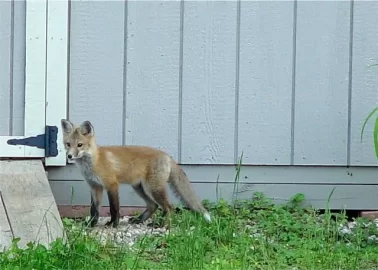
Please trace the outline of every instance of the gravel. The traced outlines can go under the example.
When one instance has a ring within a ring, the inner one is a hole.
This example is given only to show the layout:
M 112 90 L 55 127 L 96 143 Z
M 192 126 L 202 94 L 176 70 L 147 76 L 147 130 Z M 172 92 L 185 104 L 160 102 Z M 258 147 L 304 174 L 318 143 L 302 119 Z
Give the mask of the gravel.
M 345 235 L 354 235 L 353 229 L 356 227 L 357 224 L 354 220 L 353 222 L 349 222 L 345 225 L 340 224 L 339 230 L 340 234 Z M 372 225 L 376 227 L 378 230 L 378 219 L 374 219 L 376 220 L 366 223 L 362 224 L 363 227 L 367 228 L 367 227 Z M 371 235 L 367 238 L 369 238 L 369 240 L 377 241 L 378 243 L 378 237 L 375 235 Z
M 132 248 L 135 243 L 139 237 L 154 235 L 163 235 L 170 232 L 165 228 L 153 228 L 146 225 L 152 221 L 148 220 L 141 224 L 129 224 L 128 221 L 130 217 L 124 216 L 126 217 L 121 218 L 118 228 L 106 227 L 104 225 L 109 219 L 109 217 L 100 217 L 99 221 L 97 226 L 85 232 L 85 233 L 95 237 L 103 244 L 107 243 L 109 241 L 116 245 L 120 246 L 124 246 Z M 353 236 L 354 234 L 353 230 L 356 226 L 356 222 L 348 222 L 346 225 L 340 224 L 339 231 L 340 234 L 345 235 L 345 234 Z M 246 228 L 250 233 L 250 238 L 256 238 L 263 237 L 263 233 L 258 231 L 256 227 L 252 225 L 247 225 Z M 378 230 L 378 219 L 373 221 L 362 225 L 366 227 L 373 224 L 374 224 Z M 369 236 L 369 240 L 378 242 L 378 236 L 376 235 Z M 189 235 L 194 228 L 193 227 L 188 231 Z
M 141 224 L 129 224 L 128 221 L 130 217 L 125 216 L 120 219 L 119 225 L 117 228 L 107 227 L 104 226 L 107 221 L 109 221 L 109 217 L 100 217 L 97 225 L 93 228 L 84 233 L 97 238 L 102 244 L 106 244 L 109 241 L 116 245 L 121 246 L 125 246 L 131 248 L 135 243 L 138 238 L 145 235 L 164 235 L 170 231 L 165 228 L 154 228 L 147 226 L 152 220 L 148 220 Z

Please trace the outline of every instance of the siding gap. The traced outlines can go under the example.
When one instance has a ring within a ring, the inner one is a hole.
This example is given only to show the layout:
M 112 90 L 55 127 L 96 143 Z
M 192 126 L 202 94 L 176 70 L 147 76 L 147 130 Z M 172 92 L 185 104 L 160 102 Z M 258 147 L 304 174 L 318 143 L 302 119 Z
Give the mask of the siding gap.
M 295 137 L 295 97 L 296 69 L 296 46 L 297 24 L 297 0 L 295 0 L 293 4 L 293 52 L 292 73 L 292 96 L 291 117 L 291 159 L 290 164 L 294 166 L 294 159 Z
M 180 39 L 179 60 L 179 109 L 178 130 L 178 163 L 181 163 L 182 159 L 182 107 L 183 85 L 183 51 L 184 29 L 184 0 L 180 0 Z
M 46 1 L 45 28 L 45 49 L 46 47 L 45 54 L 45 70 L 44 89 L 44 98 L 45 108 L 46 110 L 47 92 L 47 82 L 48 74 L 47 76 L 48 71 L 47 67 L 48 55 L 48 17 L 49 19 L 48 11 L 48 7 L 49 3 L 50 2 Z M 47 119 L 45 113 L 44 121 L 45 125 Z M 27 57 L 25 53 L 25 61 L 27 61 L 26 58 Z M 25 99 L 25 105 L 27 101 Z M 26 91 L 26 86 L 25 89 Z
M 13 80 L 14 74 L 13 70 L 14 62 L 14 34 L 15 30 L 14 23 L 14 1 L 16 0 L 12 0 L 11 5 L 11 27 L 10 48 L 10 71 L 9 98 L 9 130 L 8 134 L 13 137 L 13 123 L 14 119 L 13 115 L 14 103 L 14 91 Z
M 352 98 L 352 86 L 353 56 L 353 33 L 354 11 L 354 0 L 350 0 L 350 29 L 349 50 L 349 74 L 348 95 L 348 125 L 347 146 L 347 166 L 350 166 L 351 154 L 351 120 L 352 114 L 351 116 Z
M 70 111 L 69 113 L 70 95 L 70 78 L 71 72 L 70 74 L 71 68 L 71 40 L 70 42 L 71 34 L 71 1 L 68 1 L 68 25 L 67 30 L 68 28 L 67 39 L 68 37 L 67 44 L 67 69 L 67 95 L 66 112 L 67 116 L 66 114 L 67 119 L 69 119 Z
M 122 114 L 122 145 L 126 145 L 126 137 L 127 133 L 126 128 L 126 112 L 127 108 L 126 104 L 127 90 L 127 50 L 128 26 L 127 28 L 128 20 L 128 0 L 125 0 L 124 7 L 124 47 L 123 52 L 124 50 L 123 71 L 123 100 L 122 105 L 123 103 Z
M 241 15 L 241 0 L 237 0 L 237 14 L 236 20 L 237 18 L 236 29 L 236 63 L 235 67 L 236 71 L 235 78 L 235 120 L 234 141 L 234 163 L 238 165 L 238 154 L 239 156 L 238 150 L 239 152 L 238 145 L 238 137 L 239 125 L 238 119 L 239 121 L 239 97 L 240 75 L 240 37 Z

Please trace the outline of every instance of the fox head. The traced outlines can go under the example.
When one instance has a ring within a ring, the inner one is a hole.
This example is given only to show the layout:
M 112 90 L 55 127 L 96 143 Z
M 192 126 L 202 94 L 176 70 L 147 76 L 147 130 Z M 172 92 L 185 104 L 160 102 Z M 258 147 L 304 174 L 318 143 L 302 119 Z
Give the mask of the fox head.
M 75 161 L 84 157 L 85 156 L 91 156 L 96 146 L 94 136 L 94 129 L 90 121 L 85 121 L 78 127 L 74 126 L 71 122 L 65 119 L 61 119 L 61 125 L 63 133 L 63 141 L 67 156 L 68 163 L 75 163 Z

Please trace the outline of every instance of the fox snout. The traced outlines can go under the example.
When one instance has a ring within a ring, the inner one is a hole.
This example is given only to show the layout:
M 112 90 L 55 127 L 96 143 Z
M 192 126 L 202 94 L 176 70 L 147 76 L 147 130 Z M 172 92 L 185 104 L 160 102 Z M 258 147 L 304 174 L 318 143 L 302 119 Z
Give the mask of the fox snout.
M 70 160 L 74 160 L 78 157 L 75 157 L 71 154 L 67 154 L 67 159 Z
M 67 159 L 69 163 L 75 163 L 75 160 L 79 158 L 78 155 L 78 153 L 74 153 L 71 151 L 67 151 Z

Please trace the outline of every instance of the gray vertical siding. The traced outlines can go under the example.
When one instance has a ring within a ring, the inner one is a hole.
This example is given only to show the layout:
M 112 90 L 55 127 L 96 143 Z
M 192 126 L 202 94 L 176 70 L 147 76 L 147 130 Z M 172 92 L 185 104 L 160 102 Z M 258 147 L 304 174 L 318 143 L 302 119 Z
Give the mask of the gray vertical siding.
M 291 117 L 292 95 L 293 47 L 293 37 L 294 3 L 284 1 L 280 2 L 268 1 L 242 1 L 241 5 L 240 38 L 240 67 L 238 113 L 238 157 L 243 153 L 243 163 L 252 164 L 262 164 L 279 165 L 290 164 L 291 156 Z
M 25 1 L 15 1 L 7 0 L 5 1 L 0 1 L 0 135 L 23 135 L 24 117 L 24 84 L 25 44 Z
M 179 145 L 178 130 L 180 118 L 179 107 L 180 48 L 180 1 L 153 2 L 141 1 L 128 1 L 127 8 L 127 44 L 125 48 L 126 54 L 126 73 L 124 78 L 126 82 L 126 92 L 125 123 L 124 130 L 119 130 L 120 135 L 124 132 L 125 144 L 137 144 L 148 145 L 162 149 L 168 152 L 177 160 L 179 154 L 178 143 Z
M 14 0 L 14 20 L 13 43 L 13 67 L 12 89 L 13 93 L 12 122 L 12 135 L 20 136 L 24 134 L 24 118 L 25 86 L 25 48 L 26 50 L 25 37 L 26 7 L 25 0 Z
M 182 137 L 181 162 L 187 164 L 233 164 L 234 160 L 235 102 L 236 55 L 237 41 L 237 1 L 210 1 L 206 2 L 196 1 L 189 1 L 184 4 L 183 51 L 182 117 Z
M 98 144 L 122 144 L 123 80 L 124 58 L 124 3 L 120 1 L 94 1 L 90 2 L 72 1 L 71 6 L 70 56 L 69 107 L 69 118 L 73 121 L 91 120 L 94 126 Z
M 367 127 L 364 141 L 360 143 L 360 128 L 368 112 L 376 105 L 378 96 L 378 67 L 368 67 L 378 63 L 378 4 L 373 1 L 330 1 L 317 2 L 297 1 L 128 1 L 86 2 L 71 2 L 69 118 L 74 121 L 91 120 L 95 126 L 99 144 L 144 144 L 164 149 L 183 164 L 232 164 L 243 152 L 243 164 L 283 165 L 376 165 L 372 143 L 372 122 Z M 0 135 L 22 135 L 24 123 L 25 41 L 25 1 L 10 1 L 0 1 Z
M 363 142 L 360 141 L 360 136 L 361 124 L 367 115 L 374 107 L 378 106 L 378 66 L 372 67 L 369 66 L 378 64 L 378 1 L 367 2 L 355 1 L 353 15 L 353 36 L 352 79 L 351 120 L 351 143 L 350 145 L 351 165 L 371 165 L 376 166 L 377 162 L 372 149 L 372 134 L 373 124 L 372 120 L 367 127 L 363 138 Z
M 372 146 L 371 125 L 367 128 L 364 144 L 359 142 L 359 133 L 364 117 L 376 105 L 378 82 L 378 68 L 367 69 L 369 64 L 378 63 L 378 39 L 377 2 L 325 1 L 319 2 L 297 1 L 148 1 L 84 2 L 72 1 L 71 6 L 71 40 L 69 116 L 73 121 L 92 120 L 95 126 L 99 144 L 144 144 L 164 149 L 183 164 L 232 164 L 243 152 L 243 164 L 259 165 L 372 165 L 376 163 Z
M 378 6 L 377 2 L 318 1 L 133 1 L 71 2 L 71 23 L 69 117 L 76 122 L 90 120 L 94 123 L 99 144 L 144 144 L 164 149 L 181 163 L 200 198 L 215 201 L 220 198 L 231 200 L 234 196 L 235 168 L 231 165 L 243 153 L 243 164 L 272 166 L 243 166 L 240 173 L 240 183 L 236 188 L 238 198 L 250 199 L 254 192 L 262 192 L 276 203 L 287 202 L 297 192 L 303 193 L 309 203 L 318 208 L 326 208 L 330 193 L 335 189 L 329 207 L 339 209 L 376 209 L 377 191 L 375 176 L 378 168 L 332 167 L 326 165 L 376 165 L 372 141 L 372 124 L 368 126 L 363 145 L 359 140 L 359 133 L 364 117 L 376 104 L 378 96 L 378 68 L 368 69 L 368 65 L 378 63 Z M 63 168 L 48 168 L 50 184 L 58 205 L 90 205 L 89 190 L 76 166 L 69 165 Z M 120 204 L 127 206 L 144 206 L 143 202 L 128 185 L 120 187 Z M 104 193 L 103 205 L 109 204 Z
M 297 8 L 296 59 L 295 104 L 295 117 L 294 164 L 303 165 L 345 165 L 347 161 L 348 111 L 349 56 L 350 18 L 350 3 L 346 1 L 333 1 L 311 2 L 299 1 Z

